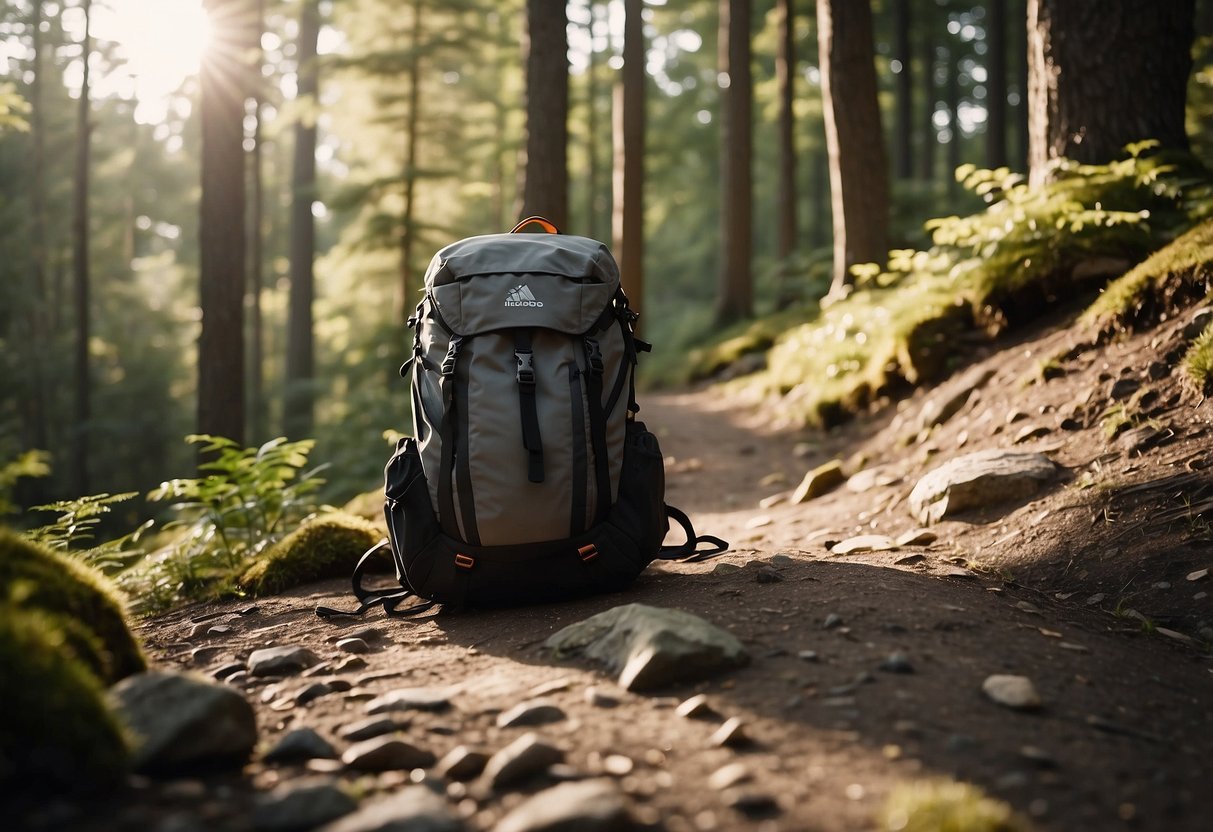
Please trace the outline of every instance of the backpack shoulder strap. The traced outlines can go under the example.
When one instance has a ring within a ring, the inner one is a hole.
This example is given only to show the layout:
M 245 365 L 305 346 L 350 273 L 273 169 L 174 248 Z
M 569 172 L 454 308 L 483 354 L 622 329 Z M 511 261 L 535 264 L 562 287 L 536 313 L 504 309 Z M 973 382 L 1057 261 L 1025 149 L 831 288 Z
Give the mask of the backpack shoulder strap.
M 676 560 L 682 562 L 699 562 L 723 553 L 729 549 L 729 543 L 718 537 L 711 535 L 697 535 L 689 518 L 685 513 L 669 504 L 664 504 L 667 517 L 677 522 L 683 529 L 687 538 L 685 543 L 674 546 L 662 546 L 657 558 L 665 560 Z M 710 548 L 700 550 L 700 544 L 708 544 Z
M 361 557 L 353 572 L 352 581 L 352 590 L 360 605 L 354 610 L 342 610 L 318 605 L 314 610 L 318 617 L 327 620 L 339 616 L 360 616 L 376 606 L 382 605 L 386 614 L 390 616 L 410 616 L 420 614 L 434 607 L 436 602 L 429 601 L 399 609 L 400 605 L 409 599 L 419 597 L 407 588 L 385 593 L 374 593 L 362 587 L 362 577 L 371 558 L 381 551 L 390 547 L 390 540 L 384 539 L 366 551 Z

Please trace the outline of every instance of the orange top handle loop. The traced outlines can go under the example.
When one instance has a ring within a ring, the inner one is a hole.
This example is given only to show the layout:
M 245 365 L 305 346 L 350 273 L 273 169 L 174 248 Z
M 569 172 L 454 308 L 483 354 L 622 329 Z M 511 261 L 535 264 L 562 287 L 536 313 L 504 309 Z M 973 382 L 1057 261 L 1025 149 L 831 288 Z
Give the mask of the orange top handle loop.
M 559 230 L 551 221 L 539 216 L 531 216 L 522 220 L 514 227 L 510 233 L 519 233 L 522 229 L 531 224 L 536 224 L 542 227 L 546 233 L 553 234 L 560 234 Z

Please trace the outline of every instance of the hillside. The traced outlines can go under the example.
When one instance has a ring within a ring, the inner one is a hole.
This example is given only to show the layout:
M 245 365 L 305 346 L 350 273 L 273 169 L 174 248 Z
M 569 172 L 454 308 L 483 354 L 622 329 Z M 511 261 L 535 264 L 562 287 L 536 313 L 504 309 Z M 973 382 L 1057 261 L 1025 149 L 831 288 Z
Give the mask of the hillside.
M 769 410 L 752 408 L 714 388 L 642 397 L 642 416 L 663 438 L 670 502 L 689 511 L 699 529 L 729 538 L 734 549 L 714 562 L 654 566 L 625 594 L 520 610 L 432 613 L 414 620 L 318 620 L 311 607 L 347 603 L 344 582 L 317 584 L 261 601 L 194 605 L 146 622 L 142 630 L 153 663 L 223 677 L 256 707 L 260 740 L 253 761 L 237 772 L 137 780 L 100 807 L 54 807 L 33 817 L 30 827 L 94 829 L 272 829 L 289 793 L 320 780 L 352 792 L 363 808 L 332 829 L 379 829 L 364 816 L 419 781 L 445 797 L 433 806 L 446 824 L 398 828 L 821 830 L 939 828 L 924 816 L 944 803 L 975 814 L 961 829 L 1202 830 L 1213 807 L 1208 750 L 1213 745 L 1210 577 L 1210 408 L 1174 370 L 1197 310 L 1190 308 L 1141 333 L 1107 343 L 1077 340 L 1073 308 L 983 348 L 946 383 L 874 410 L 832 431 L 776 429 Z M 737 636 L 752 657 L 749 666 L 711 680 L 638 693 L 623 690 L 593 664 L 557 660 L 542 644 L 554 631 L 594 613 L 632 602 L 692 611 Z M 437 704 L 393 715 L 386 729 L 432 760 L 460 747 L 492 754 L 533 730 L 563 761 L 506 789 L 441 775 L 423 762 L 375 772 L 350 761 L 350 729 L 366 721 L 368 700 L 420 686 Z M 907 508 L 917 480 L 954 457 L 988 448 L 1043 453 L 1059 465 L 1055 476 L 1033 495 L 948 517 L 899 548 L 867 536 L 860 543 L 880 549 L 839 554 L 858 535 L 898 536 L 922 527 Z M 544 826 L 524 798 L 563 782 L 590 778 L 571 827 Z M 272 646 L 308 648 L 319 662 L 301 675 L 256 676 L 244 669 L 253 650 Z M 1041 704 L 1024 710 L 1002 707 L 981 691 L 987 678 L 1003 674 L 1030 678 Z M 306 726 L 332 746 L 310 762 L 271 762 L 265 755 L 286 733 Z M 846 483 L 797 505 L 786 498 L 805 473 L 830 460 L 841 460 Z M 503 711 L 537 701 L 548 717 L 529 727 L 500 726 Z M 676 705 L 702 692 L 710 709 L 695 719 L 675 715 Z M 730 717 L 739 717 L 745 741 L 716 734 Z M 356 635 L 369 651 L 351 658 L 336 642 Z M 975 784 L 958 798 L 939 781 Z M 606 826 L 593 813 L 614 806 Z

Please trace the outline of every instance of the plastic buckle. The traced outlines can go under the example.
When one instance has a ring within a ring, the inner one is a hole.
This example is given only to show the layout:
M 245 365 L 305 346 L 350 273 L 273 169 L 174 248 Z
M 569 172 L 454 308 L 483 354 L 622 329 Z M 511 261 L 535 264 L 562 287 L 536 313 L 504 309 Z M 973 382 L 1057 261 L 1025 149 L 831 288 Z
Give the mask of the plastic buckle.
M 591 543 L 585 546 L 579 547 L 578 552 L 583 562 L 588 562 L 597 557 L 599 553 L 596 547 L 596 545 Z
M 475 559 L 463 553 L 457 553 L 454 558 L 454 562 L 457 567 L 465 569 L 471 569 L 475 563 Z
M 604 362 L 598 342 L 594 339 L 585 337 L 584 342 L 588 362 L 593 373 L 597 375 L 602 375 L 604 371 Z
M 462 343 L 462 338 L 456 337 L 451 340 L 448 350 L 441 367 L 441 374 L 444 376 L 450 376 L 454 374 L 455 370 L 455 365 Z
M 533 365 L 533 352 L 529 350 L 516 350 L 515 355 L 517 362 L 516 380 L 520 385 L 533 386 L 536 381 Z

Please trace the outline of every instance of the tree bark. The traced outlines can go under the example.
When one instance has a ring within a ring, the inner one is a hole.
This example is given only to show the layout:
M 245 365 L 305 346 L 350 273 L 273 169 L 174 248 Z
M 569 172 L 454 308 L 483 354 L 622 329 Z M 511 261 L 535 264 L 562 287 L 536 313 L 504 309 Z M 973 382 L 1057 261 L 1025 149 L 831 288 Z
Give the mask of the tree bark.
M 253 130 L 249 177 L 251 186 L 248 229 L 249 237 L 249 260 L 248 305 L 250 317 L 249 400 L 250 421 L 249 433 L 255 443 L 268 438 L 268 412 L 264 386 L 265 353 L 262 297 L 264 282 L 263 266 L 264 248 L 263 212 L 264 208 L 262 109 L 263 99 L 261 87 L 259 82 L 253 90 Z M 265 28 L 265 0 L 257 0 L 256 32 L 261 35 Z M 264 63 L 264 54 L 260 47 L 257 51 L 257 65 L 259 69 Z
M 921 9 L 925 23 L 921 26 L 922 101 L 921 123 L 922 137 L 919 160 L 919 178 L 926 183 L 933 183 L 935 179 L 935 159 L 938 148 L 938 138 L 934 120 L 937 102 L 935 76 L 936 72 L 936 57 L 935 26 L 938 18 L 932 13 L 933 3 Z
M 399 319 L 403 325 L 412 314 L 414 308 L 413 299 L 416 281 L 413 265 L 413 251 L 416 239 L 415 212 L 421 98 L 420 94 L 421 46 L 423 26 L 422 10 L 422 0 L 412 0 L 412 28 L 410 48 L 408 109 L 404 134 L 406 142 L 403 176 L 404 198 L 400 242 L 400 287 L 401 295 Z
M 90 32 L 91 16 L 91 0 L 83 0 L 84 27 L 81 53 L 82 71 L 81 89 L 77 105 L 76 165 L 74 188 L 73 239 L 74 304 L 75 317 L 74 406 L 72 440 L 72 486 L 75 494 L 89 494 L 89 447 L 91 412 L 91 391 L 89 347 L 91 334 L 90 315 L 89 230 L 89 173 L 91 141 L 90 62 L 92 51 Z
M 1155 139 L 1165 148 L 1187 149 L 1188 142 L 1184 127 L 1186 92 L 1194 33 L 1194 0 L 1170 0 L 1164 4 L 1149 0 L 1123 0 L 1114 4 L 1095 0 L 1028 0 L 1029 57 L 1030 182 L 1041 183 L 1049 178 L 1054 161 L 1062 157 L 1085 163 L 1104 163 L 1122 156 L 1125 145 L 1145 139 Z
M 206 0 L 205 6 L 211 21 L 211 43 L 200 66 L 200 111 L 202 143 L 199 231 L 201 330 L 198 348 L 198 387 L 197 420 L 199 433 L 223 436 L 243 443 L 245 398 L 244 385 L 244 347 L 242 317 L 245 276 L 245 209 L 243 138 L 244 101 L 248 85 L 251 16 L 246 0 Z
M 527 27 L 524 45 L 526 56 L 526 144 L 521 216 L 539 215 L 548 219 L 562 230 L 566 227 L 568 214 L 567 134 L 568 102 L 567 15 L 565 0 L 527 0 Z
M 987 15 L 987 98 L 987 117 L 985 137 L 986 167 L 993 169 L 1007 165 L 1007 75 L 1006 0 L 990 0 Z
M 753 316 L 751 261 L 752 245 L 752 87 L 750 34 L 751 30 L 751 0 L 719 0 L 719 83 L 721 88 L 720 177 L 720 264 L 716 310 L 716 322 L 723 325 Z
M 289 240 L 290 284 L 286 362 L 286 390 L 283 419 L 284 431 L 289 437 L 297 439 L 312 436 L 314 422 L 314 331 L 313 308 L 315 296 L 314 262 L 315 252 L 315 221 L 311 207 L 316 196 L 315 161 L 317 135 L 316 112 L 318 106 L 319 76 L 317 53 L 320 18 L 319 0 L 304 0 L 300 8 L 300 18 L 296 52 L 297 62 L 297 101 L 304 105 L 294 128 L 294 149 Z
M 597 53 L 594 47 L 594 30 L 598 17 L 598 4 L 591 1 L 589 5 L 590 22 L 587 27 L 589 46 L 586 74 L 586 151 L 587 157 L 585 236 L 594 239 L 599 239 L 597 218 L 599 197 L 598 160 L 598 87 L 597 80 L 598 68 Z
M 960 46 L 954 41 L 952 46 L 947 50 L 945 96 L 945 103 L 948 113 L 950 138 L 945 150 L 945 157 L 947 161 L 947 191 L 950 196 L 955 196 L 960 189 L 955 177 L 955 171 L 961 165 L 962 154 L 961 150 L 962 132 L 959 119 L 960 91 L 959 87 L 960 73 Z
M 44 100 L 43 47 L 41 29 L 44 13 L 42 0 L 34 0 L 31 11 L 31 60 L 32 72 L 29 91 L 30 99 L 31 195 L 31 248 L 33 288 L 32 312 L 29 322 L 29 349 L 32 387 L 29 399 L 23 403 L 30 443 L 34 449 L 49 449 L 44 350 L 50 333 L 47 323 L 48 289 L 48 257 L 46 209 L 46 133 Z
M 913 115 L 913 59 L 911 43 L 912 14 L 909 0 L 893 0 L 894 50 L 893 58 L 901 65 L 895 79 L 896 130 L 893 143 L 896 175 L 898 179 L 907 180 L 913 177 L 912 119 Z
M 797 238 L 797 210 L 795 127 L 794 107 L 796 58 L 794 32 L 794 0 L 777 0 L 779 31 L 777 43 L 776 66 L 779 106 L 778 135 L 778 160 L 779 169 L 777 203 L 778 221 L 777 255 L 780 260 L 787 260 L 796 248 Z
M 834 260 L 830 298 L 845 297 L 854 281 L 849 268 L 858 263 L 874 262 L 883 265 L 887 259 L 888 198 L 887 162 L 877 97 L 870 0 L 818 0 L 818 26 L 823 102 L 829 158 L 834 236 Z
M 1030 61 L 1028 43 L 1027 0 L 1014 0 L 1013 25 L 1016 61 L 1015 65 L 1016 81 L 1019 100 L 1015 113 L 1016 154 L 1015 159 L 1016 170 L 1026 174 L 1029 169 L 1030 143 L 1029 114 L 1029 65 Z
M 620 265 L 622 288 L 634 307 L 644 308 L 644 168 L 646 91 L 645 86 L 645 48 L 642 17 L 643 0 L 625 0 L 623 63 L 615 88 L 615 105 L 613 113 L 614 159 L 613 192 L 613 246 Z

